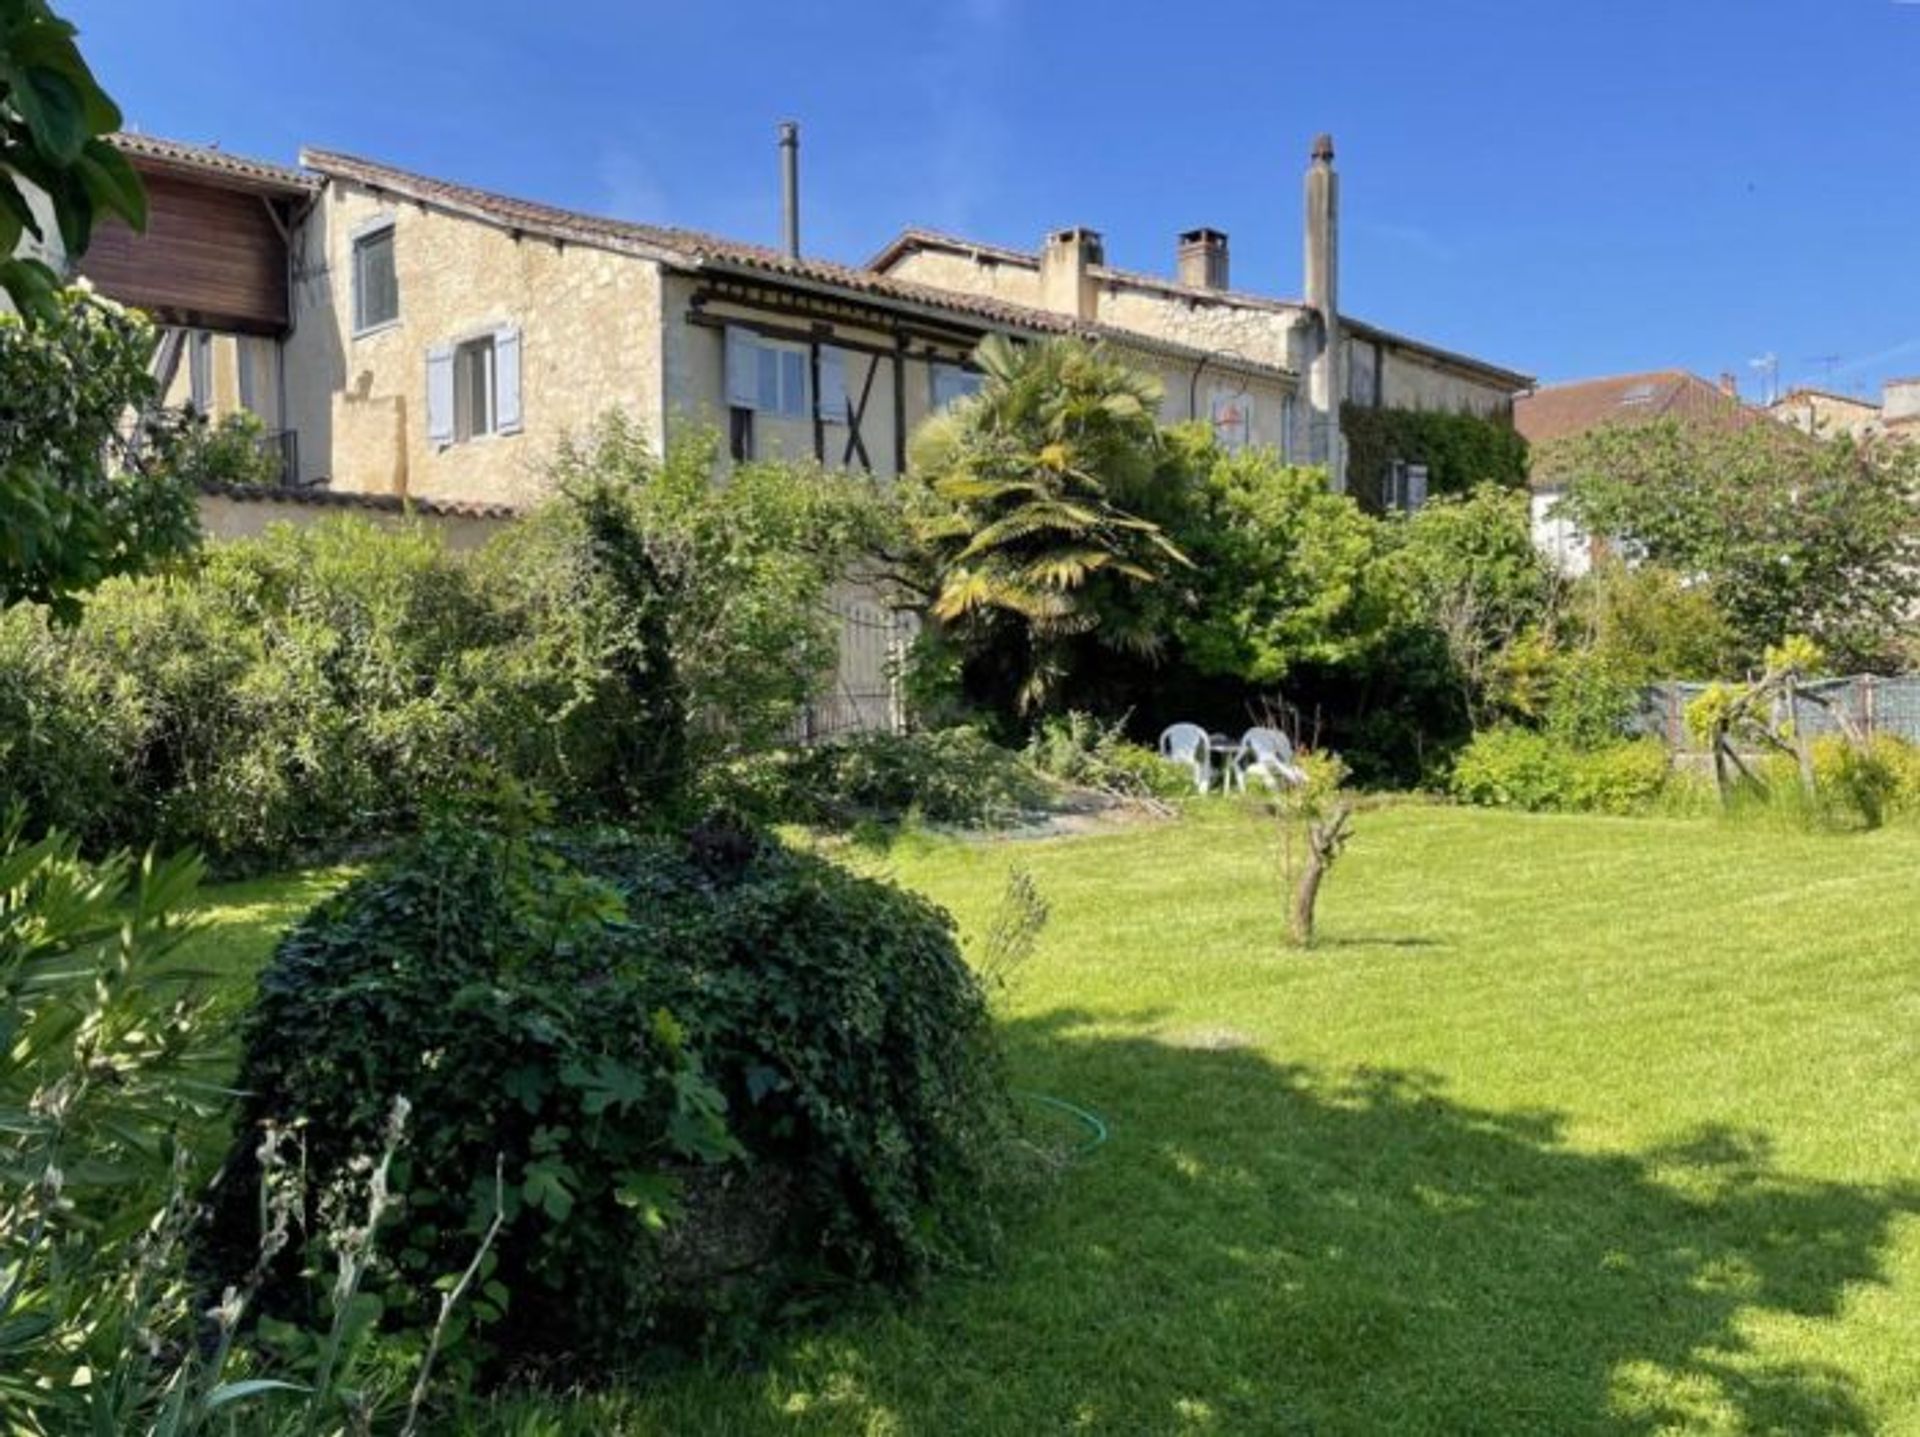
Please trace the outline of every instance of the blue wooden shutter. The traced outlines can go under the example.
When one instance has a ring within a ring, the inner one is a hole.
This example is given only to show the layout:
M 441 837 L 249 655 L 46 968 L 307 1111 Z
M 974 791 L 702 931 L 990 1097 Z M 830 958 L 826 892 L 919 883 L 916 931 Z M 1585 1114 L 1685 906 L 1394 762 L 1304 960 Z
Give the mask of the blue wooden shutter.
M 495 405 L 496 431 L 501 434 L 513 434 L 522 430 L 521 377 L 521 331 L 516 327 L 506 327 L 495 332 Z
M 729 326 L 724 330 L 725 398 L 730 407 L 753 409 L 758 408 L 757 345 L 751 331 L 735 326 Z
M 825 423 L 848 423 L 849 411 L 846 377 L 846 352 L 836 347 L 823 345 L 819 352 L 819 391 L 818 398 L 819 416 Z
M 454 437 L 454 348 L 450 345 L 438 345 L 429 348 L 426 361 L 427 435 L 430 443 L 442 447 L 452 444 Z

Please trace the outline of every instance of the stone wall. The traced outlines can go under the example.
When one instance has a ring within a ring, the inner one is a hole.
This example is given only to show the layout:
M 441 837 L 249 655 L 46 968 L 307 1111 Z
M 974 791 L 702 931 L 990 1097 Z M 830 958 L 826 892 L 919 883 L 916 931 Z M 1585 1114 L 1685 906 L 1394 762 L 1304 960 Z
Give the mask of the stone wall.
M 304 481 L 326 477 L 335 489 L 498 502 L 528 502 L 543 492 L 543 464 L 559 440 L 610 408 L 625 408 L 658 433 L 664 421 L 660 269 L 645 259 L 509 233 L 496 226 L 380 195 L 338 179 L 331 181 L 298 237 L 293 334 L 286 344 L 290 424 L 299 431 Z M 510 325 L 521 331 L 521 431 L 439 446 L 427 436 L 426 362 L 428 350 Z M 399 319 L 358 336 L 353 327 L 352 248 L 355 231 L 386 218 L 393 220 Z
M 236 498 L 220 494 L 202 494 L 199 499 L 199 516 L 204 537 L 211 543 L 258 536 L 277 524 L 306 525 L 344 516 L 366 520 L 388 530 L 410 524 L 425 525 L 440 534 L 450 550 L 465 551 L 480 548 L 512 519 L 438 514 L 406 514 L 366 508 L 278 501 L 270 499 Z

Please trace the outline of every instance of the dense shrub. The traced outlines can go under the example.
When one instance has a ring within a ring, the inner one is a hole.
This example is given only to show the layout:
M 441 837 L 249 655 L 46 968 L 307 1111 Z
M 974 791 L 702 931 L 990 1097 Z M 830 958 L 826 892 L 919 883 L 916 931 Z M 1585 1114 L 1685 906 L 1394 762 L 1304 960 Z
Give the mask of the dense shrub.
M 664 602 L 643 554 L 580 510 L 573 544 L 510 542 L 510 562 L 464 563 L 429 529 L 386 530 L 349 518 L 208 549 L 195 571 L 169 580 L 120 580 L 100 587 L 77 627 L 58 629 L 41 610 L 19 608 L 0 617 L 0 790 L 24 803 L 34 825 L 62 824 L 92 847 L 147 841 L 198 846 L 229 864 L 268 863 L 410 825 L 428 800 L 477 772 L 504 773 L 548 790 L 582 812 L 625 818 L 669 802 L 682 780 L 681 707 L 662 619 Z
M 1650 738 L 1581 748 L 1544 733 L 1512 725 L 1480 732 L 1457 757 L 1450 781 L 1451 792 L 1466 802 L 1494 807 L 1513 807 L 1531 811 L 1562 810 L 1626 814 L 1647 810 L 1660 796 L 1669 779 L 1670 763 L 1665 747 Z
M 188 857 L 140 863 L 124 852 L 90 864 L 62 834 L 26 841 L 16 817 L 0 816 L 0 1194 L 0 1425 L 11 1434 L 147 1431 L 136 1419 L 153 1386 L 161 1337 L 188 1330 L 188 1295 L 174 1251 L 177 1186 L 192 1162 L 179 1137 L 206 1120 L 228 1065 L 208 1004 L 171 960 L 186 927 L 200 866 Z
M 836 828 L 866 821 L 892 822 L 911 816 L 934 823 L 986 828 L 1010 823 L 1044 803 L 1048 788 L 1016 754 L 969 727 L 897 735 L 882 733 L 852 735 L 809 746 L 774 749 L 723 767 L 707 781 L 714 796 L 765 821 L 804 823 Z
M 917 897 L 736 829 L 705 827 L 678 841 L 605 831 L 535 835 L 452 821 L 433 826 L 392 865 L 318 908 L 280 944 L 245 1028 L 243 1124 L 208 1241 L 211 1265 L 229 1275 L 251 1262 L 251 1156 L 259 1124 L 300 1122 L 316 1214 L 370 1151 L 396 1095 L 411 1099 L 413 1138 L 394 1178 L 404 1209 L 382 1236 L 374 1290 L 392 1327 L 419 1328 L 432 1321 L 436 1280 L 462 1266 L 493 1209 L 496 1163 L 506 1175 L 506 1221 L 476 1357 L 512 1353 L 519 1364 L 570 1357 L 569 1379 L 644 1363 L 671 1344 L 742 1332 L 850 1281 L 906 1286 L 965 1251 L 987 1231 L 986 1189 L 1007 1113 L 984 996 L 956 948 L 947 916 Z M 299 1241 L 263 1301 L 278 1316 L 301 1319 L 313 1300 L 297 1279 Z
M 713 434 L 696 431 L 677 439 L 661 457 L 642 428 L 616 410 L 601 418 L 583 438 L 563 445 L 551 468 L 551 480 L 568 501 L 551 506 L 534 522 L 550 532 L 526 536 L 528 546 L 570 545 L 585 512 L 628 535 L 627 550 L 641 546 L 671 601 L 662 615 L 693 722 L 688 736 L 695 761 L 753 752 L 779 741 L 833 669 L 839 628 L 829 600 L 865 556 L 886 549 L 900 520 L 891 496 L 873 480 L 809 465 L 749 463 L 732 466 L 718 482 L 719 444 Z
M 1027 760 L 1037 771 L 1067 783 L 1125 797 L 1174 798 L 1192 793 L 1194 785 L 1191 770 L 1163 758 L 1156 751 L 1125 740 L 1120 724 L 1104 724 L 1092 716 L 1078 711 L 1043 721 L 1031 737 L 1024 753 Z

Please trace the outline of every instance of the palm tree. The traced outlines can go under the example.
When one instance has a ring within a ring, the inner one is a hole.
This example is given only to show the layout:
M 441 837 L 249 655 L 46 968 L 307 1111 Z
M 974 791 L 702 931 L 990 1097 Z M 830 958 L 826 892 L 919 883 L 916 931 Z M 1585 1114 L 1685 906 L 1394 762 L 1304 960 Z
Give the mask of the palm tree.
M 911 470 L 924 482 L 916 517 L 919 536 L 936 563 L 935 619 L 959 632 L 974 652 L 1012 645 L 1021 652 L 1015 702 L 1021 714 L 1046 707 L 1055 699 L 1079 639 L 1149 657 L 1158 655 L 1166 628 L 1158 605 L 1143 602 L 1143 592 L 1189 561 L 1158 525 L 1139 511 L 1167 507 L 1161 484 L 1166 447 L 1156 419 L 1161 392 L 1158 382 L 1117 362 L 1099 346 L 1065 338 L 1020 347 L 998 335 L 984 339 L 974 356 L 986 379 L 980 391 L 925 421 L 910 445 Z

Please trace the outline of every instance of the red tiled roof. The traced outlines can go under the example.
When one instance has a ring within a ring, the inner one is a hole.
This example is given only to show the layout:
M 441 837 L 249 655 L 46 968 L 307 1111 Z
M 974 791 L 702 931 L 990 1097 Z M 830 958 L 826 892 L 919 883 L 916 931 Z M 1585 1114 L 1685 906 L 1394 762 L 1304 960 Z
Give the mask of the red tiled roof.
M 1097 264 L 1089 270 L 1094 277 L 1195 302 L 1220 304 L 1238 308 L 1290 314 L 1306 309 L 1303 301 L 1264 296 L 1241 290 L 1209 288 L 1184 284 L 1164 276 Z M 1036 253 L 975 241 L 924 228 L 910 228 L 903 231 L 869 261 L 868 268 L 883 273 L 914 249 L 929 248 L 988 258 L 994 262 L 1038 269 L 1040 259 Z M 1532 388 L 1534 377 L 1499 366 L 1343 315 L 1340 322 L 1352 333 L 1423 354 L 1447 364 L 1475 372 L 1514 391 Z
M 233 155 L 212 146 L 205 146 L 129 133 L 118 133 L 109 138 L 114 147 L 130 159 L 170 169 L 217 176 L 270 191 L 309 194 L 319 191 L 322 183 L 314 176 L 300 170 Z
M 515 519 L 524 511 L 512 504 L 442 499 L 333 489 L 316 486 L 285 486 L 251 485 L 209 481 L 200 485 L 202 493 L 239 502 L 370 510 L 388 513 L 493 520 Z
M 508 229 L 636 255 L 690 270 L 758 274 L 826 288 L 882 302 L 961 317 L 982 327 L 1039 333 L 1070 334 L 1194 360 L 1221 361 L 1209 351 L 994 298 L 962 293 L 818 259 L 789 256 L 783 251 L 696 231 L 617 220 L 523 200 L 413 173 L 363 158 L 325 150 L 306 149 L 301 162 L 311 170 L 425 203 Z M 1235 366 L 1281 375 L 1288 370 L 1242 360 Z
M 1685 371 L 1663 370 L 1545 386 L 1515 401 L 1514 426 L 1532 446 L 1571 436 L 1608 423 L 1635 424 L 1671 417 L 1685 422 L 1726 423 L 1741 426 L 1766 417 L 1708 381 Z

